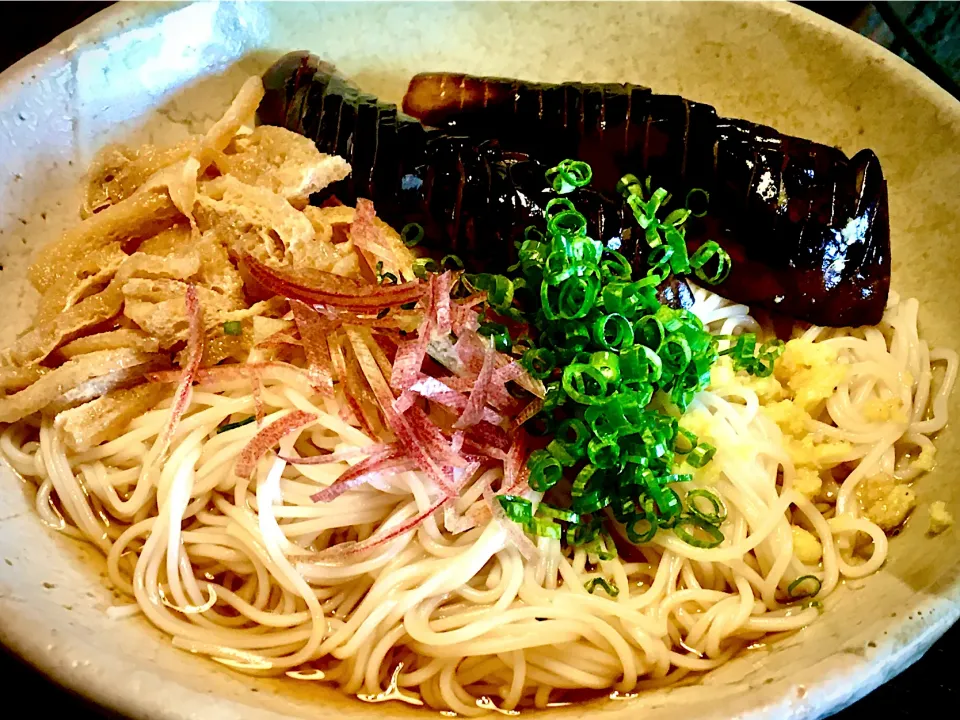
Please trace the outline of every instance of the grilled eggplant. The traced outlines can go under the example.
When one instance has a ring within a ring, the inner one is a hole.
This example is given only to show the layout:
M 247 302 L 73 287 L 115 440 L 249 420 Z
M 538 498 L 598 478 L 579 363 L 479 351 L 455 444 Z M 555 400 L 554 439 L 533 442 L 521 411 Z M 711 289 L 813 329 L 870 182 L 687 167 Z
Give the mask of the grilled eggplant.
M 720 118 L 712 107 L 630 85 L 545 84 L 437 73 L 416 75 L 404 100 L 405 113 L 360 91 L 315 57 L 301 51 L 284 57 L 263 76 L 267 92 L 260 109 L 260 121 L 282 125 L 314 139 L 321 150 L 342 155 L 352 163 L 353 175 L 331 191 L 347 203 L 360 196 L 373 199 L 385 220 L 398 225 L 419 221 L 432 243 L 490 267 L 503 267 L 514 259 L 514 242 L 526 226 L 540 220 L 548 193 L 542 171 L 567 156 L 586 161 L 595 171 L 590 190 L 578 190 L 571 198 L 587 215 L 594 238 L 616 242 L 642 273 L 647 249 L 614 190 L 624 172 L 649 177 L 681 199 L 690 188 L 703 188 L 711 194 L 708 215 L 688 221 L 686 236 L 691 252 L 709 238 L 718 241 L 733 258 L 733 271 L 715 290 L 726 297 L 814 323 L 833 326 L 875 324 L 881 318 L 889 288 L 890 256 L 886 187 L 877 157 L 867 149 L 848 159 L 841 151 L 742 120 Z

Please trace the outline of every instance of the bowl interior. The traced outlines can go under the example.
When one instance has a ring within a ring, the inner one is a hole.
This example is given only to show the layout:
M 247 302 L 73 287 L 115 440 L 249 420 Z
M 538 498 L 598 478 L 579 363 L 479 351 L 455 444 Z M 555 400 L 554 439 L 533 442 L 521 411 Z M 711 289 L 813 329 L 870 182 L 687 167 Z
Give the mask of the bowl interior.
M 931 344 L 959 347 L 960 267 L 960 205 L 955 201 L 960 179 L 960 106 L 910 67 L 871 43 L 791 5 L 664 3 L 383 5 L 379 4 L 270 4 L 258 7 L 204 2 L 192 6 L 123 5 L 94 18 L 3 74 L 0 80 L 0 142 L 5 160 L 0 180 L 0 280 L 8 309 L 1 337 L 5 344 L 26 324 L 37 298 L 22 277 L 32 252 L 76 221 L 79 182 L 94 150 L 108 142 L 169 142 L 206 126 L 226 105 L 247 74 L 260 72 L 281 52 L 305 47 L 336 63 L 367 91 L 398 101 L 411 74 L 434 68 L 544 80 L 629 81 L 713 104 L 722 113 L 776 126 L 781 131 L 837 145 L 849 153 L 871 146 L 881 158 L 889 183 L 896 291 L 922 300 L 921 325 Z M 30 507 L 29 494 L 5 468 L 0 483 L 0 640 L 65 685 L 131 717 L 314 717 L 319 706 L 347 717 L 420 715 L 422 711 L 395 703 L 370 707 L 314 683 L 247 678 L 177 650 L 142 619 L 109 620 L 103 609 L 114 600 L 102 581 L 102 565 L 90 550 L 44 527 Z M 892 546 L 886 567 L 872 577 L 848 584 L 828 599 L 823 617 L 803 631 L 741 656 L 691 686 L 649 693 L 628 702 L 606 701 L 590 707 L 611 717 L 690 717 L 818 717 L 851 701 L 915 660 L 960 615 L 960 528 L 927 538 L 925 504 L 940 498 L 960 516 L 960 493 L 949 479 L 960 466 L 958 441 L 949 428 L 939 439 L 939 468 L 918 483 L 921 508 Z M 583 707 L 556 708 L 556 716 L 580 716 Z

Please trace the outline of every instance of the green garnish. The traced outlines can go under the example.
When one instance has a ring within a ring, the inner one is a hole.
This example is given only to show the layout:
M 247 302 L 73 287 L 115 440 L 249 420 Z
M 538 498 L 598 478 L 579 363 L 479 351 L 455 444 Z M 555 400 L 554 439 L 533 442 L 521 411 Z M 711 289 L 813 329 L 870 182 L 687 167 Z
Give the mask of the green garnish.
M 636 545 L 651 542 L 660 530 L 670 530 L 692 546 L 710 549 L 725 541 L 720 528 L 728 512 L 719 496 L 710 490 L 691 488 L 681 497 L 673 486 L 694 479 L 677 468 L 703 468 L 718 450 L 681 426 L 680 419 L 697 394 L 709 385 L 711 369 L 720 356 L 719 341 L 730 341 L 735 364 L 759 375 L 769 374 L 783 347 L 777 340 L 756 347 L 756 336 L 714 337 L 691 311 L 661 305 L 656 288 L 672 274 L 691 274 L 712 285 L 723 281 L 730 272 L 730 257 L 715 241 L 704 242 L 691 256 L 686 248 L 686 225 L 704 214 L 710 198 L 704 190 L 691 190 L 683 207 L 670 207 L 670 194 L 628 174 L 617 185 L 650 246 L 648 272 L 636 279 L 629 259 L 588 236 L 588 221 L 568 194 L 589 184 L 592 172 L 588 164 L 567 159 L 546 172 L 546 180 L 558 195 L 545 204 L 543 228 L 528 227 L 518 247 L 518 260 L 505 274 L 464 274 L 464 288 L 487 293 L 479 331 L 505 353 L 514 349 L 529 374 L 545 383 L 542 409 L 531 421 L 531 434 L 545 435 L 546 446 L 531 452 L 527 462 L 530 489 L 545 493 L 569 483 L 569 508 L 532 503 L 521 497 L 499 496 L 506 515 L 534 535 L 559 539 L 602 560 L 616 557 L 616 546 L 603 528 L 609 514 L 623 525 L 627 538 Z M 530 337 L 511 338 L 507 325 L 489 320 L 488 311 L 497 319 L 526 325 Z M 441 270 L 432 260 L 418 260 L 413 270 L 418 277 Z M 599 584 L 613 597 L 618 590 L 598 579 L 588 582 L 590 592 Z
M 700 188 L 694 188 L 689 191 L 686 197 L 685 202 L 686 207 L 690 210 L 690 214 L 694 217 L 702 217 L 706 215 L 708 209 L 710 197 L 709 193 L 705 190 Z
M 708 524 L 718 526 L 726 519 L 727 511 L 723 501 L 711 490 L 696 488 L 687 493 L 686 499 L 688 512 Z M 701 500 L 706 502 L 699 502 Z
M 813 575 L 805 575 L 796 579 L 788 586 L 787 593 L 791 599 L 813 598 L 821 591 L 822 583 L 820 579 Z
M 668 273 L 686 274 L 692 271 L 700 280 L 711 285 L 720 283 L 728 276 L 732 262 L 727 252 L 713 240 L 703 243 L 691 257 L 687 251 L 685 237 L 685 223 L 689 217 L 703 217 L 709 202 L 709 193 L 696 187 L 687 194 L 686 201 L 687 207 L 675 209 L 662 220 L 657 217 L 661 209 L 669 200 L 669 194 L 662 188 L 650 192 L 649 179 L 644 187 L 634 175 L 624 175 L 617 186 L 645 234 L 646 241 L 652 250 L 649 257 L 651 272 L 666 277 Z M 704 206 L 702 210 L 691 208 L 691 203 Z M 708 265 L 714 266 L 712 270 L 707 269 Z
M 588 163 L 567 159 L 547 171 L 546 176 L 547 181 L 551 183 L 554 191 L 560 194 L 565 194 L 588 184 L 592 178 L 592 170 Z
M 381 285 L 385 284 L 389 285 L 398 284 L 398 279 L 395 274 L 388 272 L 383 272 L 384 264 L 382 261 L 377 261 L 375 268 L 375 272 L 377 279 L 377 283 Z
M 458 255 L 453 254 L 449 254 L 442 257 L 440 264 L 442 268 L 453 270 L 461 270 L 464 268 L 464 264 L 462 260 Z
M 508 495 L 498 495 L 497 498 L 507 517 L 522 526 L 533 535 L 555 539 L 561 539 L 564 529 L 560 521 L 574 525 L 580 521 L 579 515 L 571 511 L 557 508 L 543 502 L 539 503 L 535 513 L 531 502 L 525 498 Z
M 255 421 L 255 416 L 250 416 L 241 420 L 223 425 L 217 428 L 216 432 L 219 434 L 242 427 Z
M 227 321 L 223 323 L 223 331 L 225 335 L 234 336 L 238 336 L 242 335 L 242 325 L 240 321 Z
M 692 514 L 681 516 L 674 529 L 675 534 L 682 540 L 692 546 L 700 548 L 713 548 L 718 546 L 724 541 L 724 534 L 714 525 Z
M 504 353 L 509 353 L 513 345 L 508 328 L 504 325 L 500 323 L 490 322 L 481 322 L 478 328 L 478 334 L 485 336 L 490 337 L 494 344 L 495 349 Z
M 404 245 L 409 248 L 417 245 L 424 239 L 424 230 L 422 226 L 416 223 L 409 223 L 402 228 L 400 235 Z
M 521 363 L 531 376 L 538 379 L 544 379 L 550 376 L 555 366 L 556 361 L 554 353 L 549 350 L 541 348 L 531 348 L 525 352 L 521 359 Z
M 697 445 L 686 457 L 686 462 L 694 468 L 701 468 L 711 461 L 716 453 L 716 449 L 713 445 L 704 442 Z
M 419 279 L 426 280 L 429 274 L 438 272 L 440 268 L 436 261 L 430 258 L 419 258 L 413 262 L 412 269 L 415 276 Z
M 606 579 L 597 577 L 590 580 L 585 583 L 584 586 L 587 591 L 592 594 L 598 586 L 602 588 L 607 595 L 611 597 L 617 597 L 620 591 L 616 584 L 612 581 L 608 582 Z
M 776 339 L 766 341 L 757 348 L 757 336 L 753 333 L 744 333 L 739 335 L 720 338 L 730 340 L 732 345 L 719 353 L 722 355 L 728 355 L 732 357 L 735 370 L 744 370 L 759 377 L 769 377 L 773 372 L 775 360 L 783 353 L 785 346 L 782 340 Z

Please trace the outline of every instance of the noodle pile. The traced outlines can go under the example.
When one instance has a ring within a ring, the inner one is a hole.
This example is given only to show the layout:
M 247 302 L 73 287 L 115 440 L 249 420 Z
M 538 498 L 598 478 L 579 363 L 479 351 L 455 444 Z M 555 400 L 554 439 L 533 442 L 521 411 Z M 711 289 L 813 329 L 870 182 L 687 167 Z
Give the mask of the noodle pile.
M 245 672 L 321 681 L 370 701 L 394 700 L 472 715 L 559 703 L 583 690 L 629 692 L 672 684 L 692 673 L 713 669 L 764 635 L 798 629 L 817 619 L 822 601 L 843 580 L 876 572 L 889 552 L 886 531 L 900 525 L 915 503 L 907 485 L 933 466 L 932 436 L 948 422 L 946 402 L 959 370 L 956 352 L 929 348 L 917 333 L 918 301 L 892 299 L 878 328 L 797 330 L 771 378 L 756 378 L 718 363 L 709 389 L 696 397 L 683 424 L 719 448 L 715 458 L 677 492 L 709 487 L 728 509 L 720 547 L 698 549 L 663 529 L 647 544 L 607 561 L 541 536 L 533 553 L 517 541 L 517 528 L 495 512 L 474 513 L 492 493 L 505 490 L 503 465 L 467 466 L 457 473 L 459 495 L 446 510 L 437 510 L 445 496 L 428 474 L 398 464 L 326 503 L 311 498 L 378 447 L 389 432 L 378 413 L 344 412 L 342 381 L 328 393 L 269 368 L 250 373 L 167 371 L 166 379 L 197 380 L 181 414 L 170 383 L 153 383 L 147 410 L 125 420 L 119 434 L 81 448 L 68 444 L 57 413 L 35 413 L 7 426 L 0 435 L 0 451 L 17 472 L 35 483 L 38 515 L 52 528 L 95 544 L 106 556 L 109 581 L 131 601 L 108 610 L 117 619 L 141 613 L 179 646 Z M 697 288 L 694 310 L 713 334 L 763 331 L 747 308 Z M 370 327 L 345 325 L 329 341 L 348 359 L 376 358 L 377 343 Z M 293 325 L 283 312 L 264 310 L 261 331 L 279 344 Z M 786 587 L 810 575 L 820 585 L 815 601 L 796 602 Z M 279 427 L 277 453 L 250 453 L 251 442 L 267 427 Z M 336 452 L 341 460 L 311 465 L 290 460 Z M 584 587 L 596 577 L 619 589 L 615 597 Z M 373 538 L 391 538 L 360 552 L 336 551 Z M 253 463 L 250 475 L 235 472 L 242 458 Z M 427 516 L 407 532 L 394 533 L 425 512 Z M 245 360 L 251 369 L 258 360 L 256 348 Z M 342 275 L 359 272 L 344 263 Z

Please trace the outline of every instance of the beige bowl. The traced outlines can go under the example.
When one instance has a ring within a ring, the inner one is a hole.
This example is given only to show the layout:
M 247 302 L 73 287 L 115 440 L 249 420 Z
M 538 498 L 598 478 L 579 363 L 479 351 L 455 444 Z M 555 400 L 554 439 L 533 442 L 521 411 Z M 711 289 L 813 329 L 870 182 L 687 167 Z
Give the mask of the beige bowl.
M 860 37 L 793 5 L 719 4 L 312 5 L 273 4 L 257 7 L 210 3 L 190 6 L 119 6 L 67 33 L 0 76 L 0 247 L 7 312 L 3 342 L 24 325 L 36 299 L 21 278 L 30 253 L 76 220 L 78 181 L 94 149 L 109 141 L 172 141 L 218 116 L 247 73 L 260 71 L 283 50 L 309 48 L 336 62 L 368 91 L 398 100 L 411 73 L 429 68 L 547 79 L 627 80 L 714 104 L 722 113 L 774 125 L 782 131 L 838 145 L 849 153 L 870 146 L 881 158 L 889 180 L 895 289 L 923 300 L 922 326 L 932 342 L 960 347 L 960 196 L 960 105 L 916 70 Z M 142 619 L 109 620 L 103 612 L 112 599 L 91 552 L 41 525 L 17 480 L 6 471 L 0 479 L 0 641 L 64 685 L 112 709 L 136 717 L 180 719 L 315 717 L 335 712 L 345 717 L 418 715 L 422 712 L 394 703 L 371 707 L 309 682 L 253 680 L 177 650 Z M 684 718 L 814 718 L 837 710 L 911 664 L 960 615 L 960 527 L 935 538 L 925 537 L 926 503 L 940 497 L 960 516 L 960 496 L 953 478 L 960 467 L 957 436 L 948 429 L 940 439 L 940 469 L 919 482 L 921 509 L 890 548 L 890 559 L 880 573 L 847 585 L 828 599 L 826 612 L 812 628 L 736 659 L 693 686 L 591 705 L 590 712 L 610 717 Z M 581 716 L 583 706 L 554 710 L 554 717 Z

